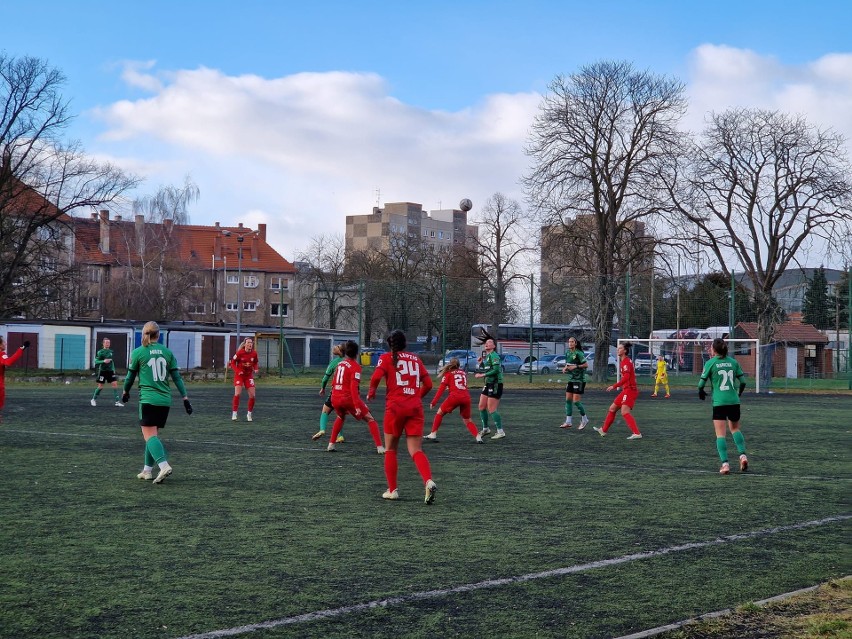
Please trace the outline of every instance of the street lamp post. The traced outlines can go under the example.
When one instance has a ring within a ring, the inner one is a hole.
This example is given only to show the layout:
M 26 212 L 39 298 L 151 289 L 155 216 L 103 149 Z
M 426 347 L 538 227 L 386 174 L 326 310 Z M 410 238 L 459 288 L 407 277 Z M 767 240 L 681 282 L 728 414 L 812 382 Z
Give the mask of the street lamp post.
M 246 233 L 237 233 L 238 251 L 238 280 L 237 284 L 238 288 L 236 326 L 237 334 L 237 345 L 241 344 L 241 323 L 242 297 L 241 293 L 242 289 L 242 258 L 243 244 Z M 221 232 L 226 237 L 231 237 L 232 233 L 228 229 Z

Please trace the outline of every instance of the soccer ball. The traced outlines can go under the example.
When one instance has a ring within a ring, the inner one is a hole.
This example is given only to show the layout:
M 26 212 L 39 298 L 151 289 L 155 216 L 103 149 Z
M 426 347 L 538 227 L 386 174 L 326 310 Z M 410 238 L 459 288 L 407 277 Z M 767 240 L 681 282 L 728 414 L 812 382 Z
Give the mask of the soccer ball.
M 467 198 L 465 198 L 461 200 L 459 204 L 459 208 L 463 211 L 469 211 L 471 210 L 473 205 L 471 200 Z

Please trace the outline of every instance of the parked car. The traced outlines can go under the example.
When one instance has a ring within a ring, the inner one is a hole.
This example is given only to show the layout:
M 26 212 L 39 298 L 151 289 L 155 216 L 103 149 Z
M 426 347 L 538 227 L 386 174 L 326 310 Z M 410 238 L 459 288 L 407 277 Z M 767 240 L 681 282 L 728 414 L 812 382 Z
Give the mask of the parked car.
M 607 366 L 607 375 L 612 376 L 616 375 L 618 364 L 617 358 L 610 352 L 608 359 Z M 590 373 L 594 371 L 594 366 L 595 350 L 590 350 L 584 353 L 588 362 L 587 372 Z
M 501 366 L 503 373 L 513 373 L 517 374 L 522 366 L 522 361 L 519 356 L 512 354 L 500 354 Z M 481 363 L 476 367 L 476 372 L 484 372 L 484 368 Z
M 563 355 L 548 354 L 543 356 L 537 360 L 531 362 L 524 362 L 520 367 L 519 374 L 529 374 L 531 369 L 533 373 L 546 374 L 560 372 L 565 365 L 566 357 Z
M 649 352 L 637 353 L 633 360 L 634 364 L 634 369 L 636 373 L 645 373 L 650 374 L 656 371 L 656 358 Z
M 474 351 L 464 350 L 451 350 L 446 353 L 444 357 L 438 361 L 436 372 L 448 363 L 451 358 L 458 358 L 460 365 L 460 369 L 469 372 L 473 372 L 477 369 L 478 361 L 478 357 Z

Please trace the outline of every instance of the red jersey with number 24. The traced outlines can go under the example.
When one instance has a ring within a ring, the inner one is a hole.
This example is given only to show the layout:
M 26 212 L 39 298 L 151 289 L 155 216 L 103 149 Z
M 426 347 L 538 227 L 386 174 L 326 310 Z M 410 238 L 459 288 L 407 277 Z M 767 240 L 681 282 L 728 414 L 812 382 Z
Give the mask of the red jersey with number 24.
M 371 379 L 369 397 L 373 396 L 382 377 L 386 378 L 387 389 L 386 403 L 393 403 L 402 407 L 411 407 L 422 406 L 421 398 L 425 396 L 434 386 L 425 366 L 418 356 L 404 351 L 397 353 L 397 361 L 395 366 L 392 353 L 385 353 L 380 356 L 374 373 Z

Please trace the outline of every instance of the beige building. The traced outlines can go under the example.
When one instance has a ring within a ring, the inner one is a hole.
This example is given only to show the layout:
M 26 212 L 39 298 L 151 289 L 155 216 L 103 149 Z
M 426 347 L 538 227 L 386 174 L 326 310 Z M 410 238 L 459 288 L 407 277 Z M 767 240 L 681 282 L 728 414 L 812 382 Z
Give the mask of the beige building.
M 405 238 L 409 241 L 423 244 L 437 248 L 451 248 L 455 245 L 470 245 L 477 236 L 478 228 L 467 223 L 467 212 L 454 209 L 424 211 L 421 204 L 406 202 L 386 203 L 383 208 L 374 207 L 371 214 L 346 216 L 345 244 L 347 252 L 372 250 L 383 251 L 389 250 L 393 238 Z

